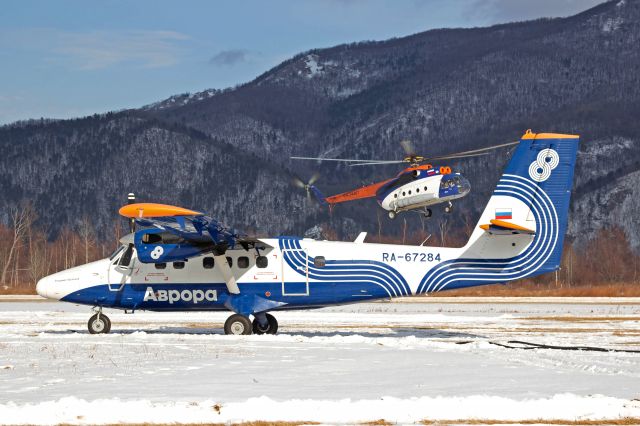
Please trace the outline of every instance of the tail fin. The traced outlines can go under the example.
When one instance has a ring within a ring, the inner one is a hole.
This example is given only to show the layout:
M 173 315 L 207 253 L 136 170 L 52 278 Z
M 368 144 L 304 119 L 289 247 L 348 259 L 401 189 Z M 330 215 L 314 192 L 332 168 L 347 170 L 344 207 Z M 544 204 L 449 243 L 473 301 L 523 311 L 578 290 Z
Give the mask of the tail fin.
M 505 282 L 553 271 L 559 268 L 567 225 L 570 195 L 576 158 L 580 136 L 548 133 L 535 134 L 527 131 L 517 147 L 467 244 L 458 258 L 442 263 L 424 276 L 418 291 L 425 292 L 493 283 Z
M 309 189 L 313 194 L 318 201 L 320 203 L 324 205 L 328 204 L 326 200 L 326 198 L 321 192 L 315 185 L 311 185 L 310 184 Z

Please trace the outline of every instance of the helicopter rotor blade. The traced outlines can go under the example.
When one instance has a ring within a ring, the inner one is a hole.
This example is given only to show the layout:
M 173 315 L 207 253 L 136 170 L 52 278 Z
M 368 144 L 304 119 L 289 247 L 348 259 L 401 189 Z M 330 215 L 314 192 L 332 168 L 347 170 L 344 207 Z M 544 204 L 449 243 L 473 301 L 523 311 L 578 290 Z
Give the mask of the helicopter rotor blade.
M 309 160 L 324 161 L 345 162 L 374 162 L 379 160 L 373 160 L 369 159 L 365 160 L 361 159 L 353 159 L 333 158 L 329 158 L 307 157 L 297 157 L 293 156 L 289 158 L 291 159 L 300 160 Z
M 457 155 L 448 155 L 435 157 L 427 158 L 423 161 L 436 161 L 450 159 L 458 159 L 476 157 L 489 155 L 489 153 L 487 152 L 482 152 L 478 153 L 469 154 Z
M 291 183 L 295 186 L 301 189 L 305 189 L 306 185 L 305 184 L 300 178 L 296 176 L 291 179 Z
M 504 147 L 511 146 L 519 144 L 519 141 L 517 141 L 508 143 L 495 145 L 483 148 L 472 150 L 464 151 L 456 153 L 448 154 L 445 156 L 441 156 L 426 158 L 425 160 L 441 159 L 447 157 L 463 155 L 480 153 L 493 150 Z
M 309 179 L 308 184 L 308 185 L 312 185 L 320 178 L 320 174 L 318 173 L 316 173 Z
M 364 163 L 360 163 L 352 164 L 349 165 L 350 167 L 359 166 L 377 165 L 396 164 L 406 163 L 406 161 L 402 160 L 391 160 L 389 161 L 376 161 Z

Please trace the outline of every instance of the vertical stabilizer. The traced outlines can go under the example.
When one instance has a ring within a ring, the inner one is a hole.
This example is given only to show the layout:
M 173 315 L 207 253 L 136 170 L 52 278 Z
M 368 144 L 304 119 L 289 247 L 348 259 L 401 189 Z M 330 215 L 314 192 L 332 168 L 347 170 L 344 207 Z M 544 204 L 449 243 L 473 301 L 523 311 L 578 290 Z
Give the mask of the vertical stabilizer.
M 492 283 L 505 282 L 553 271 L 559 267 L 567 224 L 571 189 L 579 140 L 579 136 L 549 133 L 534 134 L 529 131 L 523 136 L 494 191 L 480 219 L 460 257 L 442 263 L 425 275 L 418 292 L 427 292 Z

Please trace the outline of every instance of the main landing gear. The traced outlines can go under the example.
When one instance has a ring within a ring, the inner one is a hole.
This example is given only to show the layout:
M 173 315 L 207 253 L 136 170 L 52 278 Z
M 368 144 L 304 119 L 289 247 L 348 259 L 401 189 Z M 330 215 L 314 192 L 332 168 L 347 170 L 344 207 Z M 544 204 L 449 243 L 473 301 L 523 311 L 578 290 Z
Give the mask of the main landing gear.
M 249 335 L 253 333 L 258 334 L 276 334 L 278 327 L 278 321 L 270 314 L 261 313 L 263 314 L 257 314 L 252 322 L 247 316 L 236 314 L 231 315 L 226 321 L 224 327 L 225 334 L 230 335 Z
M 224 330 L 225 334 L 232 335 L 269 334 L 276 334 L 278 329 L 278 323 L 276 319 L 273 315 L 266 313 L 255 314 L 253 322 L 246 316 L 238 314 L 231 315 L 226 321 L 224 325 Z M 95 308 L 95 314 L 91 316 L 87 324 L 89 333 L 92 334 L 106 334 L 110 332 L 111 328 L 111 320 L 103 313 L 101 308 Z
M 453 212 L 453 206 L 451 202 L 447 203 L 449 204 L 444 208 L 445 213 L 449 213 L 448 214 Z
M 88 329 L 90 334 L 105 334 L 109 333 L 111 328 L 111 324 L 110 320 L 107 316 L 102 313 L 102 309 L 101 308 L 96 311 L 98 312 L 89 318 L 88 325 Z

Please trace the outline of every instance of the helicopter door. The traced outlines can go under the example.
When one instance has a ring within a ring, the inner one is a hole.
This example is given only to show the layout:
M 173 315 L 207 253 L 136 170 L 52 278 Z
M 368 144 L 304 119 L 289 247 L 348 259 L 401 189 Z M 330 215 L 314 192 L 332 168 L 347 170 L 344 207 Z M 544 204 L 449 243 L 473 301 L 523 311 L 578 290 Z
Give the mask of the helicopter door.
M 125 248 L 120 256 L 110 262 L 108 272 L 108 286 L 110 291 L 121 291 L 124 287 L 124 285 L 130 282 L 131 276 L 136 259 L 135 258 L 135 250 L 133 244 L 129 244 Z
M 283 249 L 281 258 L 282 274 L 282 296 L 309 296 L 308 268 L 308 259 L 305 251 L 301 249 Z

